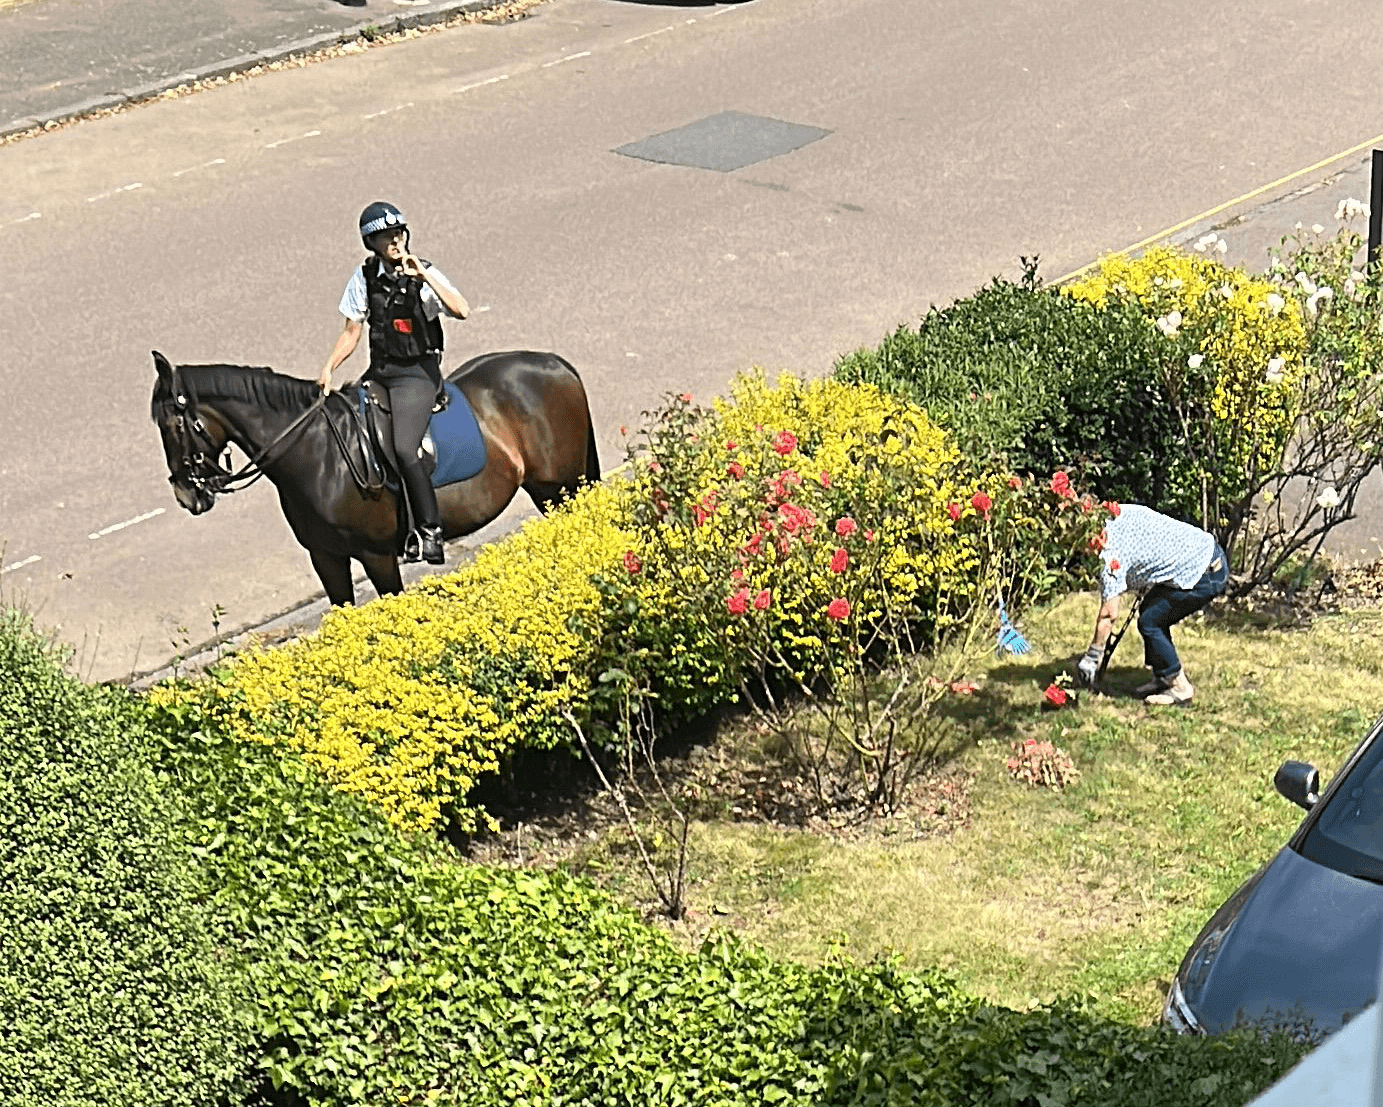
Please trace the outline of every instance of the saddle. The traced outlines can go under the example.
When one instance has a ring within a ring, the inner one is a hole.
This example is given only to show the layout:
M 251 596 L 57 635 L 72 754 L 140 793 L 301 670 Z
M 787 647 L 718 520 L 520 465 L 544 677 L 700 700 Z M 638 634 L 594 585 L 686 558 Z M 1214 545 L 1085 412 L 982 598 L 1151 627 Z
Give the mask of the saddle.
M 345 417 L 329 421 L 354 480 L 361 491 L 374 496 L 384 489 L 397 494 L 402 488 L 393 444 L 392 417 L 387 390 L 375 382 L 365 381 L 343 388 L 339 394 L 344 401 Z M 420 446 L 419 457 L 435 489 L 473 477 L 486 466 L 486 448 L 476 418 L 467 399 L 455 385 L 445 381 Z

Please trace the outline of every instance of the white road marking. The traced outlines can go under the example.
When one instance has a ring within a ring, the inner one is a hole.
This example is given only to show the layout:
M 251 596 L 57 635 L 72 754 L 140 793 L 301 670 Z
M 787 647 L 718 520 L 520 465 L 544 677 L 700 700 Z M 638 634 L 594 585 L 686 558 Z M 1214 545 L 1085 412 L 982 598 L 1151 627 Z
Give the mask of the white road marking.
M 623 44 L 629 44 L 677 29 L 675 25 L 670 25 L 659 29 L 634 36 L 625 40 Z
M 4 224 L 0 224 L 0 227 L 5 227 L 18 225 L 36 219 L 41 218 L 41 213 L 36 211 L 24 216 L 10 220 Z
M 111 525 L 88 535 L 90 540 L 96 540 L 108 535 L 165 513 L 165 508 L 158 508 L 122 522 Z
M 40 561 L 41 557 L 37 555 L 32 555 L 22 560 L 8 565 L 0 566 L 0 576 Z
M 266 144 L 265 149 L 273 149 L 288 143 L 308 138 L 320 136 L 322 132 L 319 130 L 312 130 L 301 135 L 282 139 Z
M 461 87 L 453 90 L 454 94 L 461 94 L 472 90 L 478 88 L 494 84 L 509 79 L 509 74 L 504 74 L 470 84 Z
M 589 57 L 592 51 L 582 51 L 584 52 L 574 53 L 555 60 L 544 63 L 542 68 L 549 68 L 567 62 L 585 57 Z
M 217 158 L 200 165 L 187 168 L 176 171 L 171 175 L 175 178 L 179 177 L 185 174 L 212 167 L 225 164 L 225 158 Z
M 142 183 L 138 182 L 134 182 L 117 188 L 108 192 L 103 193 L 88 197 L 87 202 L 94 202 L 117 195 L 118 194 L 135 190 L 142 188 Z
M 368 119 L 377 118 L 384 115 L 410 108 L 414 106 L 413 101 L 408 103 L 400 104 L 393 107 L 366 114 L 363 118 Z

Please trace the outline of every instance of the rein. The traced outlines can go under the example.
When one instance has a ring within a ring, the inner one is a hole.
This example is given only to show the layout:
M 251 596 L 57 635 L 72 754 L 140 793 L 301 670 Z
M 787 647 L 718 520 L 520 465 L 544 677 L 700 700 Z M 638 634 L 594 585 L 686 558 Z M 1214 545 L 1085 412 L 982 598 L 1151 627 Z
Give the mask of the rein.
M 304 426 L 309 419 L 324 407 L 328 394 L 323 392 L 287 427 L 246 462 L 238 471 L 232 472 L 228 465 L 213 460 L 205 426 L 197 410 L 197 397 L 189 390 L 177 391 L 172 402 L 177 409 L 178 430 L 183 447 L 183 466 L 169 478 L 171 484 L 183 480 L 195 487 L 205 488 L 215 494 L 228 494 L 248 487 L 266 474 L 263 465 L 273 451 Z

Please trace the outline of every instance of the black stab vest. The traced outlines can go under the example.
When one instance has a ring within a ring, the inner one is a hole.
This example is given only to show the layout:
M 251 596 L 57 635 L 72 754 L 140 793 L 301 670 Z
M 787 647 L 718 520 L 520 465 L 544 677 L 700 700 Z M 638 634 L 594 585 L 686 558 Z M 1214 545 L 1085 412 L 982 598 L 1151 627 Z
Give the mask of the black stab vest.
M 443 347 L 443 331 L 439 318 L 429 319 L 423 309 L 421 301 L 423 282 L 420 278 L 406 276 L 400 272 L 382 275 L 377 257 L 370 256 L 362 266 L 368 301 L 370 363 L 372 368 L 385 361 L 415 361 L 429 354 L 440 353 Z

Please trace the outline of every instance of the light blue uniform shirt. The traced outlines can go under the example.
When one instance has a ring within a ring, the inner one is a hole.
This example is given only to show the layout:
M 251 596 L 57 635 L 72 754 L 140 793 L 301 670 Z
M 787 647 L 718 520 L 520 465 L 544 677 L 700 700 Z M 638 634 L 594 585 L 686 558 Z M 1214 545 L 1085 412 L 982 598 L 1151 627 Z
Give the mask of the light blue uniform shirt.
M 1127 591 L 1142 592 L 1157 584 L 1169 584 L 1180 589 L 1190 589 L 1196 585 L 1209 567 L 1216 548 L 1215 537 L 1196 526 L 1173 519 L 1142 505 L 1124 503 L 1118 516 L 1109 520 L 1106 529 L 1107 543 L 1101 555 L 1104 562 L 1101 578 L 1102 600 L 1107 601 Z

